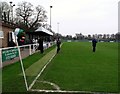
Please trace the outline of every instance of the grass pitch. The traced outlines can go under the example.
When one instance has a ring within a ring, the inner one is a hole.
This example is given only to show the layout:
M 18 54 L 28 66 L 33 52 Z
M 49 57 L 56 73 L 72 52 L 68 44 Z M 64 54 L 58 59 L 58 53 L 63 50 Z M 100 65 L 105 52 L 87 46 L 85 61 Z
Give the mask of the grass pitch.
M 42 83 L 42 81 L 45 81 L 53 83 L 59 86 L 60 90 L 77 91 L 84 91 L 103 92 L 118 92 L 118 44 L 116 43 L 99 43 L 97 44 L 97 48 L 95 53 L 92 52 L 92 48 L 91 43 L 85 42 L 71 42 L 69 43 L 64 43 L 59 54 L 57 54 L 55 58 L 54 58 L 46 69 L 36 82 L 33 88 L 37 89 L 55 90 L 55 87 L 47 83 Z
M 7 66 L 2 69 L 2 92 L 6 94 L 6 93 L 13 92 L 18 92 L 16 93 L 15 94 L 19 93 L 22 94 L 27 94 L 25 93 L 20 93 L 22 92 L 26 92 L 26 89 L 22 73 L 20 62 L 17 62 L 13 64 Z M 44 54 L 40 54 L 40 52 L 38 52 L 24 59 L 23 60 L 24 69 L 26 70 L 30 68 L 31 66 L 32 65 L 33 65 L 46 55 L 48 53 L 56 47 L 54 46 L 52 46 L 52 47 L 46 50 L 45 50 Z M 35 77 L 36 76 L 27 76 L 27 79 L 28 85 L 31 84 Z
M 95 53 L 92 52 L 92 47 L 90 42 L 69 42 L 67 43 L 63 43 L 61 50 L 53 59 L 49 64 L 42 74 L 37 80 L 32 89 L 38 89 L 43 90 L 41 89 L 48 90 L 55 90 L 59 88 L 60 90 L 77 91 L 84 91 L 103 92 L 120 92 L 118 84 L 119 81 L 118 76 L 118 49 L 118 43 L 99 43 L 97 44 L 97 48 Z M 13 64 L 3 68 L 3 92 L 26 92 L 23 77 L 24 76 L 20 75 L 22 71 L 21 72 L 20 62 Z M 24 65 L 25 69 L 26 70 L 30 69 L 30 71 L 34 70 L 34 64 L 38 70 L 36 65 L 40 63 L 37 62 L 43 57 L 48 54 L 51 50 L 55 48 L 56 47 L 53 47 L 47 50 L 46 50 L 44 54 L 42 56 L 39 52 L 23 60 Z M 30 83 L 36 77 L 32 74 L 26 77 L 31 79 Z M 28 78 L 27 81 L 29 80 Z

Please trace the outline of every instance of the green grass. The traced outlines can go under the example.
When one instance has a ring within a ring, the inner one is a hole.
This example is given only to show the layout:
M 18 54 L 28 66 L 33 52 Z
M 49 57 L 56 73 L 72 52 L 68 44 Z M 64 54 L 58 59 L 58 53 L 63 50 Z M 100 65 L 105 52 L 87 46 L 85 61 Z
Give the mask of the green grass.
M 89 91 L 108 92 L 118 92 L 118 44 L 116 43 L 98 43 L 97 46 L 97 50 L 94 54 L 92 51 L 91 43 L 85 42 L 73 42 L 69 43 L 64 43 L 60 52 L 52 61 L 38 80 L 41 81 L 48 81 L 57 84 L 61 89 L 62 90 L 70 90 L 85 91 Z M 37 88 L 40 89 L 36 84 L 33 88 Z
M 25 70 L 27 76 L 37 76 L 38 74 L 46 64 L 52 57 L 56 52 L 56 50 L 54 49 L 52 50 L 48 53 L 46 54 L 48 55 L 46 55 L 39 60 L 35 63 L 30 66 L 30 67 Z
M 98 43 L 97 46 L 97 51 L 93 54 L 92 49 L 91 43 L 87 42 L 71 42 L 69 43 L 64 43 L 59 54 L 57 54 L 39 78 L 33 87 L 33 88 L 42 89 L 46 89 L 55 90 L 55 88 L 49 84 L 43 83 L 40 81 L 46 81 L 54 83 L 59 86 L 61 90 L 68 90 L 89 91 L 108 92 L 118 92 L 118 44 L 116 43 Z M 23 78 L 21 69 L 20 62 L 18 62 L 11 65 L 7 66 L 3 68 L 3 74 L 2 78 L 3 84 L 3 92 L 26 92 L 25 86 Z M 43 56 L 48 55 L 47 53 L 51 51 L 51 50 L 55 48 L 55 46 L 51 48 L 47 50 L 46 50 L 44 54 L 36 53 L 24 59 L 23 61 L 25 69 L 27 69 L 31 70 L 31 74 L 35 68 L 39 69 L 41 65 L 40 66 L 38 62 Z M 33 80 L 35 78 L 36 74 L 34 75 L 29 75 L 27 76 L 27 80 L 30 84 Z M 36 65 L 39 65 L 39 67 L 36 67 Z
M 26 92 L 26 90 L 24 82 L 23 76 L 19 74 L 23 74 L 22 73 L 20 62 L 16 62 L 16 63 L 9 65 L 3 68 L 2 73 L 2 92 L 5 92 L 3 93 L 8 92 Z M 56 47 L 54 46 L 50 48 L 46 50 L 45 50 L 44 54 L 40 54 L 40 52 L 34 54 L 24 59 L 23 58 L 24 68 L 26 69 L 36 62 L 41 58 L 44 56 L 53 49 Z M 27 79 L 27 81 L 30 80 L 29 82 L 30 84 L 31 80 L 34 80 L 32 79 L 36 77 L 34 77 L 30 79 Z M 27 78 L 29 78 L 28 76 Z

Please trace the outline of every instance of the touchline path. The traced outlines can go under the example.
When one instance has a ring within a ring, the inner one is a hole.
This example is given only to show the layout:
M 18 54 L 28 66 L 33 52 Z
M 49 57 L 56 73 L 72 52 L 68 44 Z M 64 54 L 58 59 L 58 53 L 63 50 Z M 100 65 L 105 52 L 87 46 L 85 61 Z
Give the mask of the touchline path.
M 25 70 L 26 76 L 34 76 L 38 75 L 38 74 L 47 63 L 56 53 L 56 48 L 52 50 L 44 56 L 39 60 L 30 66 L 30 67 Z

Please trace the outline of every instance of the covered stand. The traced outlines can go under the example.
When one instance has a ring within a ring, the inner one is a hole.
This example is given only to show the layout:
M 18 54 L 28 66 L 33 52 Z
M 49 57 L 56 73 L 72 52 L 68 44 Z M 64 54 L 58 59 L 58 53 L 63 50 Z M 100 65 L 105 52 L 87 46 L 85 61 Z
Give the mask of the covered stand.
M 52 36 L 53 34 L 53 33 L 42 27 L 39 27 L 38 29 L 33 32 L 27 32 L 27 34 L 31 35 L 34 36 L 32 35 L 37 36 Z
M 29 38 L 27 39 L 33 40 L 34 39 L 38 39 L 40 37 L 44 37 L 45 41 L 49 41 L 53 35 L 53 33 L 42 27 L 39 27 L 38 29 L 33 32 L 26 32 L 26 34 L 27 34 Z

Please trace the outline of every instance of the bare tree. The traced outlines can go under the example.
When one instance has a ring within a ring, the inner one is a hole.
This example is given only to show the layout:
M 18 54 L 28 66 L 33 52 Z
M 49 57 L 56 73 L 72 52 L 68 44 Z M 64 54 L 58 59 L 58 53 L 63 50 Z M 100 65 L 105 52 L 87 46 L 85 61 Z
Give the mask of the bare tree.
M 16 19 L 17 23 L 21 24 L 22 28 L 25 29 L 29 27 L 28 24 L 28 20 L 33 14 L 33 8 L 32 10 L 33 5 L 30 3 L 26 2 L 23 2 L 18 4 L 18 8 L 16 10 L 16 14 L 17 18 L 16 16 L 17 21 Z
M 0 16 L 1 20 L 8 21 L 9 21 L 9 20 L 10 14 L 9 16 L 10 12 L 10 7 L 8 3 L 6 2 L 0 2 Z
M 46 22 L 47 21 L 47 17 L 46 12 L 44 8 L 42 6 L 38 5 L 36 8 L 36 11 L 35 9 L 33 17 L 33 18 L 29 20 L 31 20 L 29 24 L 30 25 L 30 29 L 34 28 L 32 27 L 36 28 L 38 27 L 36 26 L 41 24 L 41 22 Z
M 111 34 L 111 39 L 115 39 L 115 34 Z
M 89 40 L 90 38 L 91 40 L 91 35 L 90 34 L 87 36 Z
M 120 43 L 120 32 L 116 33 L 115 37 L 117 42 L 118 40 Z
M 108 34 L 106 36 L 108 40 L 110 38 L 110 34 Z
M 103 34 L 103 39 L 106 39 L 107 35 L 105 34 Z
M 34 9 L 33 10 L 33 5 L 31 3 L 25 2 L 20 3 L 18 4 L 18 8 L 16 9 L 17 23 L 20 23 L 22 28 L 27 32 L 28 31 L 36 29 L 38 26 L 43 25 L 39 22 L 43 22 L 46 21 L 47 18 L 45 9 L 41 6 L 39 5 Z

